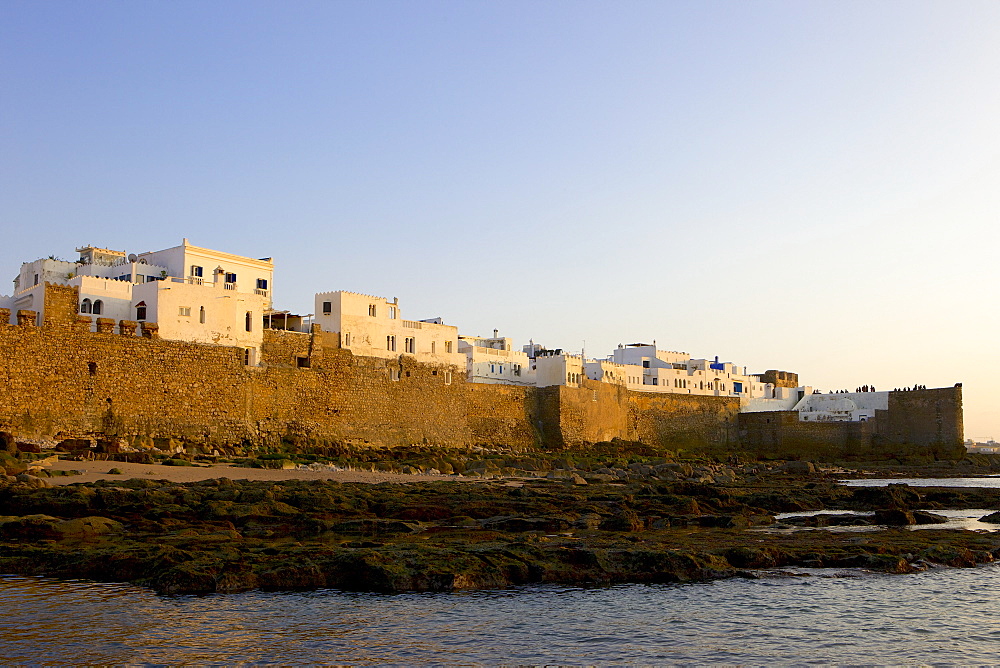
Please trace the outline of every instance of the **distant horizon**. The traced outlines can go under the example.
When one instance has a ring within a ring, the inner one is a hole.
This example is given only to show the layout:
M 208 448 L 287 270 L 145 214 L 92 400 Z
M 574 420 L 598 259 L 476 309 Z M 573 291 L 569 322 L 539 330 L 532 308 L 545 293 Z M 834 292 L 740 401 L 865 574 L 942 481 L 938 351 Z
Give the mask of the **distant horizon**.
M 370 3 L 357 1 L 109 3 L 11 1 L 0 5 L 0 72 L 6 111 L 0 139 L 1 266 L 11 267 L 88 242 L 133 252 L 174 246 L 184 236 L 203 247 L 276 260 L 274 305 L 296 312 L 311 313 L 313 293 L 340 288 L 393 297 L 416 319 L 440 316 L 471 334 L 489 332 L 570 350 L 612 351 L 618 343 L 645 340 L 704 359 L 719 356 L 749 369 L 783 369 L 822 389 L 963 385 L 966 434 L 1000 436 L 997 335 L 1000 330 L 1000 109 L 999 4 L 994 2 L 764 3 L 622 2 Z

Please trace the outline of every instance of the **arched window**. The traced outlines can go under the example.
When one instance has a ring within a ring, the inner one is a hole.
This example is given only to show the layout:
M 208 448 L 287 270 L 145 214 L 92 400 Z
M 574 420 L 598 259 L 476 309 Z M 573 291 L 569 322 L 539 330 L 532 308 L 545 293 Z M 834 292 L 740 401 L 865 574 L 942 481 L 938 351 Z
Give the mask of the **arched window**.
M 201 306 L 199 310 L 199 320 L 202 325 L 206 322 L 206 314 L 205 307 Z
M 103 304 L 102 300 L 95 300 L 93 304 L 92 313 L 98 315 L 102 314 Z
M 136 309 L 136 321 L 145 321 L 147 314 L 147 306 L 137 306 Z
M 247 332 L 252 331 L 252 312 L 247 311 L 245 318 L 245 328 Z
M 85 298 L 82 302 L 80 308 L 80 313 L 92 313 L 92 308 L 91 301 L 89 298 Z

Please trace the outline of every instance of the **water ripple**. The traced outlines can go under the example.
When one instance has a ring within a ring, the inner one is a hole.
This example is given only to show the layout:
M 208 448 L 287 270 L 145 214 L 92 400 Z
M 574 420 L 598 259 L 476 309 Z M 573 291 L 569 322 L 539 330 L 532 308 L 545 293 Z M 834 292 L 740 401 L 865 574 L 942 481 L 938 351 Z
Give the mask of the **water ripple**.
M 803 578 L 736 579 L 696 585 L 634 585 L 587 589 L 535 586 L 501 591 L 388 595 L 347 593 L 330 590 L 300 593 L 250 592 L 236 595 L 158 596 L 141 588 L 125 585 L 6 576 L 0 578 L 0 645 L 5 663 L 244 663 L 277 664 L 334 663 L 398 665 L 526 663 L 530 664 L 795 663 L 993 663 L 1000 630 L 1000 606 L 987 594 L 1000 585 L 1000 568 L 989 566 L 973 569 L 943 569 L 905 576 L 831 577 L 843 571 L 802 568 Z

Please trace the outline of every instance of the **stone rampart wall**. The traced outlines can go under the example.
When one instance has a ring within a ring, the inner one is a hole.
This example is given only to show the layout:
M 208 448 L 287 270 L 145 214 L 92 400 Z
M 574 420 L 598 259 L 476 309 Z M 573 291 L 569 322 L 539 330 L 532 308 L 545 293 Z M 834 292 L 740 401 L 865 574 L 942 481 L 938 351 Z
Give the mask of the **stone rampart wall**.
M 946 457 L 953 453 L 960 457 L 963 451 L 962 387 L 956 387 L 889 393 L 888 410 L 877 410 L 874 418 L 864 422 L 802 422 L 796 411 L 745 413 L 739 415 L 740 446 L 762 456 L 780 458 L 804 457 L 833 459 L 881 457 L 927 453 Z
M 766 453 L 855 453 L 888 443 L 931 444 L 961 442 L 961 388 L 890 394 L 889 408 L 867 424 L 800 423 L 794 413 L 739 414 L 739 401 L 731 398 L 633 392 L 617 386 L 586 380 L 580 388 L 558 386 L 543 388 L 467 383 L 464 368 L 419 363 L 409 356 L 387 359 L 356 356 L 340 346 L 339 336 L 314 328 L 311 333 L 265 330 L 260 366 L 246 366 L 243 349 L 157 339 L 155 324 L 147 323 L 137 337 L 135 322 L 99 322 L 98 332 L 89 332 L 90 320 L 76 313 L 78 296 L 76 288 L 46 285 L 45 326 L 37 328 L 35 312 L 19 312 L 14 326 L 0 312 L 0 429 L 21 438 L 99 438 L 146 442 L 162 438 L 211 445 L 275 446 L 285 442 L 304 447 L 384 445 L 485 446 L 572 448 L 619 438 L 669 450 L 719 452 L 750 448 Z

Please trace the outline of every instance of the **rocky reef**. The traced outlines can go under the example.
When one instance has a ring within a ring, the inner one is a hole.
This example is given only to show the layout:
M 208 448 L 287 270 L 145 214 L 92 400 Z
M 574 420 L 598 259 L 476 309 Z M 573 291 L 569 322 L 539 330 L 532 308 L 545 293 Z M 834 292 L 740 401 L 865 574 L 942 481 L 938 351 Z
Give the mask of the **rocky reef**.
M 992 561 L 1000 552 L 1000 534 L 956 530 L 910 531 L 905 525 L 942 521 L 933 511 L 948 508 L 1000 509 L 1000 490 L 887 487 L 844 487 L 829 476 L 801 464 L 778 466 L 717 466 L 701 477 L 687 464 L 599 472 L 551 471 L 549 477 L 375 484 L 310 481 L 256 482 L 219 479 L 184 484 L 138 479 L 52 487 L 5 475 L 0 482 L 0 572 L 139 583 L 164 593 L 234 592 L 257 588 L 279 590 L 324 588 L 393 592 L 496 588 L 529 583 L 604 584 L 623 582 L 678 582 L 753 575 L 756 569 L 796 566 L 865 568 L 892 573 L 910 572 L 933 565 L 968 566 Z M 845 511 L 840 515 L 783 519 L 783 526 L 813 526 L 812 530 L 774 530 L 775 514 L 824 509 Z M 889 527 L 864 533 L 823 529 L 867 522 Z M 847 511 L 874 511 L 874 519 L 862 520 Z

